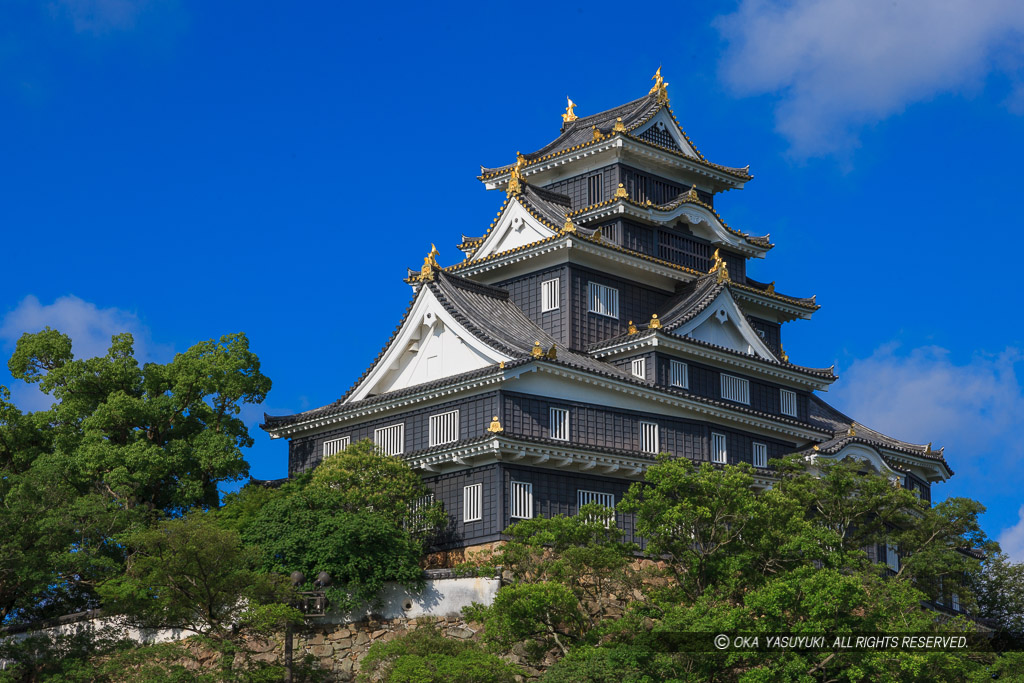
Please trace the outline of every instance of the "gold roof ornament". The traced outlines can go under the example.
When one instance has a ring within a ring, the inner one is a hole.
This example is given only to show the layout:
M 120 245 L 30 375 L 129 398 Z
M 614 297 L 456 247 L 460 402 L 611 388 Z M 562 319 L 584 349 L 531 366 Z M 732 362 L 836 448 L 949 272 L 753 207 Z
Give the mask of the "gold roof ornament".
M 717 273 L 718 277 L 718 282 L 725 282 L 730 280 L 727 265 L 725 261 L 720 254 L 720 250 L 716 248 L 713 256 L 714 264 L 708 273 Z
M 549 349 L 546 354 L 546 358 L 553 360 L 557 359 L 557 351 L 556 346 L 554 343 Z
M 503 360 L 499 362 L 499 367 L 500 369 L 504 369 L 505 367 L 505 361 Z
M 575 225 L 572 221 L 568 214 L 566 214 L 566 220 L 563 227 L 563 233 L 574 233 L 578 230 Z
M 619 183 L 614 195 L 614 198 L 618 199 L 621 198 L 628 198 L 628 193 L 622 183 Z
M 691 187 L 687 193 L 687 198 L 692 200 L 701 201 L 697 190 L 695 184 L 691 186 Z
M 526 163 L 526 158 L 517 151 L 517 160 L 511 171 L 508 185 L 506 193 L 508 197 L 511 197 L 522 193 L 522 185 L 526 183 L 522 175 L 522 171 Z
M 770 293 L 774 293 L 775 291 L 775 282 L 773 279 L 772 283 L 771 281 L 766 288 L 766 291 Z
M 577 105 L 567 96 L 567 105 L 566 112 L 562 114 L 563 123 L 569 123 L 577 120 L 578 116 L 574 114 L 574 110 Z
M 591 239 L 596 242 L 601 244 L 602 238 L 602 234 L 603 226 L 596 228 L 591 236 Z
M 435 257 L 439 254 L 434 244 L 431 244 L 431 250 L 425 258 L 423 265 L 420 271 L 418 279 L 422 282 L 433 281 L 435 276 L 435 272 L 440 269 Z
M 602 139 L 603 135 L 602 134 L 596 125 L 594 125 L 593 127 L 592 125 L 593 133 L 593 140 L 598 140 Z
M 487 429 L 488 432 L 494 434 L 502 433 L 504 431 L 496 414 L 492 419 L 491 423 Z
M 543 357 L 544 353 L 539 340 L 534 342 L 535 343 L 531 351 L 531 355 L 535 358 L 539 358 Z
M 783 347 L 781 343 L 780 344 L 780 355 L 783 362 L 789 363 L 789 355 L 785 352 Z
M 629 335 L 635 334 L 639 331 L 632 320 L 628 321 L 628 326 L 627 331 Z
M 852 426 L 847 430 L 847 435 L 848 437 L 852 437 L 856 436 L 856 432 Z
M 621 117 L 617 117 L 616 121 L 613 127 L 612 132 L 617 132 L 624 133 L 626 130 Z
M 663 326 L 659 319 L 657 314 L 652 314 L 652 317 L 648 325 L 648 329 L 659 329 Z
M 814 451 L 820 451 L 820 447 L 818 445 L 814 445 L 813 448 Z
M 668 83 L 664 82 L 663 78 L 661 75 L 661 67 L 660 65 L 655 74 L 651 79 L 655 81 L 655 85 L 649 90 L 649 95 L 657 95 L 657 102 L 664 104 L 669 104 L 669 99 L 666 90 Z

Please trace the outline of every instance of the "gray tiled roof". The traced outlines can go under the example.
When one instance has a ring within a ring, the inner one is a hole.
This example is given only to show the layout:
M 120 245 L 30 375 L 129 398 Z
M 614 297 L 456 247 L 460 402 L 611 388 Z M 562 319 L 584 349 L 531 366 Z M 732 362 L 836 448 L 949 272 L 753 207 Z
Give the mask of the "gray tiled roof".
M 817 444 L 819 453 L 832 454 L 837 452 L 848 444 L 857 443 L 883 448 L 940 461 L 948 468 L 942 451 L 932 451 L 929 445 L 914 444 L 899 440 L 867 427 L 842 413 L 817 396 L 811 395 L 808 406 L 808 420 L 820 428 L 833 432 L 833 438 Z M 809 454 L 816 451 L 811 450 L 803 451 Z

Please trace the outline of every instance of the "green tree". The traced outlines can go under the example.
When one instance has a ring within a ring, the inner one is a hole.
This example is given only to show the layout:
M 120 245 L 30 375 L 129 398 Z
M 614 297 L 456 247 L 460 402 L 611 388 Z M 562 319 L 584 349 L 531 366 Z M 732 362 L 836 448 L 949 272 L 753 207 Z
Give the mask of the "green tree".
M 420 504 L 429 492 L 417 474 L 401 459 L 379 454 L 370 442 L 360 442 L 331 457 L 310 477 L 276 495 L 257 493 L 241 495 L 231 503 L 248 505 L 250 495 L 259 497 L 263 504 L 258 513 L 234 516 L 242 522 L 243 540 L 258 549 L 260 565 L 265 571 L 286 574 L 299 570 L 311 581 L 322 571 L 330 573 L 333 583 L 328 593 L 335 609 L 350 609 L 376 598 L 385 581 L 396 581 L 411 587 L 423 585 L 419 562 L 430 536 L 448 518 L 439 504 Z M 234 515 L 227 507 L 220 514 Z
M 448 683 L 455 680 L 464 683 L 511 683 L 524 673 L 520 669 L 485 651 L 473 641 L 462 641 L 446 638 L 431 624 L 426 624 L 389 642 L 374 643 L 361 663 L 362 672 L 358 681 L 379 681 L 383 683 Z
M 15 378 L 36 384 L 55 401 L 48 410 L 25 414 L 11 404 L 6 389 L 0 390 L 0 600 L 0 618 L 25 620 L 97 605 L 96 586 L 123 569 L 126 554 L 114 537 L 195 507 L 215 507 L 218 503 L 218 484 L 243 478 L 249 470 L 240 449 L 253 443 L 239 414 L 242 403 L 261 403 L 270 387 L 244 335 L 232 335 L 195 345 L 166 364 L 138 365 L 130 335 L 116 335 L 105 357 L 75 360 L 69 337 L 48 328 L 39 333 L 22 335 L 7 366 Z

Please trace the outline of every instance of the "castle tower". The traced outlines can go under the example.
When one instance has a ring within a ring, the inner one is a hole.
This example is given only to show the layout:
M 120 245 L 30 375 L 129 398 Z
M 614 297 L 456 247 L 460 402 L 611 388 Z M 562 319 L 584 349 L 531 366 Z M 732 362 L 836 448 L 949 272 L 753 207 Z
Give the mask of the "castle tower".
M 481 169 L 480 181 L 505 196 L 497 217 L 483 236 L 461 237 L 462 261 L 442 268 L 433 247 L 419 269 L 407 271 L 413 297 L 395 332 L 361 377 L 336 403 L 295 415 L 267 417 L 263 427 L 272 437 L 289 439 L 289 475 L 307 471 L 356 440 L 368 439 L 417 468 L 449 513 L 450 525 L 441 547 L 468 547 L 495 541 L 507 525 L 524 517 L 573 514 L 588 501 L 613 506 L 662 451 L 697 461 L 753 464 L 760 487 L 772 484 L 768 460 L 796 451 L 816 458 L 856 457 L 930 501 L 930 485 L 953 476 L 940 450 L 896 440 L 863 426 L 828 405 L 817 395 L 837 379 L 832 370 L 795 365 L 783 350 L 783 325 L 797 319 L 809 319 L 818 308 L 815 299 L 788 295 L 747 276 L 747 259 L 765 257 L 773 246 L 767 236 L 755 236 L 728 225 L 714 207 L 717 195 L 751 181 L 750 170 L 711 163 L 695 146 L 674 116 L 659 68 L 650 91 L 641 98 L 595 115 L 577 116 L 571 99 L 558 136 L 548 145 L 505 166 Z M 631 536 L 631 519 L 619 520 Z

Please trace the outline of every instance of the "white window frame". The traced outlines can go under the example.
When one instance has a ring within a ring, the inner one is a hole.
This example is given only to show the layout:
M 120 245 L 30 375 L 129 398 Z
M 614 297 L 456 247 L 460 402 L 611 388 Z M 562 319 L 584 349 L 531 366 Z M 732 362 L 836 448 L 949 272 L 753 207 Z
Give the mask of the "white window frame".
M 422 509 L 434 503 L 434 493 L 429 493 L 414 500 L 409 506 L 407 514 L 404 523 L 406 529 L 412 531 L 422 531 L 427 529 L 426 524 L 423 518 Z
M 640 421 L 639 426 L 641 437 L 641 452 L 651 454 L 658 454 L 660 446 L 659 439 L 659 428 L 658 423 L 647 421 Z
M 577 489 L 577 514 L 584 505 L 591 504 L 598 504 L 614 512 L 615 506 L 615 497 L 614 493 L 607 493 L 589 490 Z M 610 528 L 614 516 L 610 516 L 604 519 L 604 523 L 606 527 Z
M 633 376 L 642 379 L 646 379 L 646 358 L 641 357 L 631 360 L 631 371 Z
M 788 389 L 780 389 L 780 410 L 781 414 L 793 417 L 798 417 L 797 398 L 796 392 Z
M 609 225 L 601 226 L 601 237 L 603 240 L 613 244 L 621 246 L 622 242 L 620 225 L 616 224 Z
M 431 447 L 455 442 L 459 440 L 459 409 L 454 410 L 429 416 L 429 426 L 428 445 Z
M 747 405 L 749 405 L 749 380 L 724 373 L 721 373 L 720 377 L 721 389 L 721 396 L 723 400 L 728 400 Z
M 753 442 L 752 447 L 752 463 L 754 467 L 761 468 L 767 468 L 767 444 L 758 442 Z
M 961 611 L 960 599 L 958 593 L 952 593 L 951 595 L 950 606 L 953 611 L 957 612 Z
M 374 434 L 374 444 L 386 455 L 394 456 L 403 454 L 405 441 L 404 436 L 404 429 L 405 423 L 402 422 L 387 426 L 375 429 Z M 397 445 L 397 450 L 390 452 L 387 447 Z
M 463 509 L 463 522 L 474 522 L 482 520 L 482 483 L 478 483 L 464 486 L 463 493 L 464 504 Z
M 351 439 L 350 435 L 329 440 L 324 442 L 322 446 L 322 458 L 325 459 L 346 449 L 350 445 Z
M 510 481 L 510 518 L 521 519 L 529 519 L 533 518 L 533 500 L 532 483 L 528 482 Z
M 682 361 L 676 360 L 670 360 L 670 385 L 679 388 L 688 389 L 688 364 Z
M 546 280 L 541 283 L 541 312 L 548 312 L 560 309 L 560 278 Z
M 619 290 L 596 282 L 590 281 L 588 284 L 588 311 L 600 315 L 616 319 L 619 319 Z
M 565 441 L 570 441 L 570 421 L 569 410 L 565 408 L 561 408 L 551 407 L 549 413 L 549 426 L 550 438 L 554 440 Z
M 726 464 L 728 460 L 727 438 L 725 434 L 715 432 L 711 432 L 711 462 L 721 464 Z

